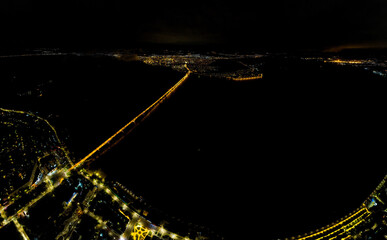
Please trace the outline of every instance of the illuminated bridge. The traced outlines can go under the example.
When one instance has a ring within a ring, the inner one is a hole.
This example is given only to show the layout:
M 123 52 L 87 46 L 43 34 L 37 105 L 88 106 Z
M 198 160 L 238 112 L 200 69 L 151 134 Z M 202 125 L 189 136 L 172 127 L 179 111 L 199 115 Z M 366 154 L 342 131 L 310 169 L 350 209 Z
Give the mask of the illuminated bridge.
M 94 160 L 104 153 L 117 144 L 127 135 L 139 124 L 144 120 L 162 103 L 172 95 L 177 88 L 183 84 L 186 79 L 190 76 L 191 72 L 187 66 L 188 65 L 184 65 L 187 70 L 186 75 L 182 77 L 179 81 L 164 94 L 152 104 L 134 118 L 118 131 L 99 146 L 91 152 L 85 157 L 71 167 L 68 171 L 70 171 L 78 167 L 86 162 L 90 162 L 90 161 Z
M 144 240 L 145 238 L 186 240 L 191 239 L 207 239 L 192 229 L 183 232 L 168 230 L 168 225 L 163 221 L 157 223 L 149 221 L 147 217 L 157 216 L 157 212 L 142 203 L 142 198 L 137 196 L 132 192 L 117 182 L 108 182 L 98 173 L 80 167 L 85 163 L 94 160 L 118 143 L 140 123 L 150 115 L 158 106 L 172 95 L 175 91 L 190 76 L 191 72 L 186 65 L 187 73 L 180 80 L 158 99 L 85 157 L 75 164 L 70 160 L 67 150 L 59 147 L 61 143 L 54 129 L 46 120 L 27 112 L 0 109 L 0 127 L 11 130 L 16 126 L 11 121 L 22 122 L 32 118 L 32 123 L 39 122 L 42 126 L 38 128 L 47 129 L 50 140 L 50 149 L 43 151 L 37 151 L 36 162 L 32 161 L 31 166 L 35 166 L 28 181 L 23 185 L 10 187 L 13 192 L 2 198 L 0 209 L 1 216 L 0 221 L 0 236 L 8 236 L 3 234 L 14 227 L 23 239 L 76 239 L 78 233 L 82 232 L 81 238 L 86 235 L 86 239 L 97 239 L 104 236 L 110 239 L 122 240 L 126 239 L 137 240 Z M 46 214 L 51 215 L 46 219 L 55 219 L 55 224 L 36 221 L 40 214 Z M 45 232 L 36 230 L 47 225 L 51 227 Z M 44 165 L 42 159 L 51 157 L 53 159 Z M 16 146 L 13 142 L 7 140 L 8 134 L 2 141 Z M 57 195 L 68 195 L 58 202 Z M 60 155 L 55 152 L 57 148 L 66 153 Z M 23 140 L 23 136 L 16 138 L 16 144 Z M 24 124 L 23 127 L 30 129 L 32 124 Z M 92 228 L 83 226 L 83 222 L 90 224 Z M 51 146 L 52 142 L 57 143 L 58 146 Z M 64 194 L 70 190 L 71 195 Z M 11 234 L 11 238 L 18 237 Z M 9 176 L 14 179 L 14 174 Z M 47 203 L 52 202 L 53 206 Z
M 0 109 L 0 126 L 5 129 L 12 129 L 13 125 L 6 116 L 14 114 L 13 119 L 17 121 L 27 116 L 46 126 L 39 126 L 51 136 L 50 148 L 32 155 L 36 161 L 27 166 L 32 169 L 26 177 L 24 183 L 10 190 L 10 194 L 3 196 L 0 208 L 0 236 L 3 240 L 3 234 L 10 234 L 7 239 L 21 238 L 25 240 L 32 239 L 95 239 L 138 240 L 152 239 L 169 240 L 186 240 L 223 239 L 219 236 L 211 233 L 202 233 L 194 227 L 181 228 L 182 223 L 175 224 L 171 221 L 158 220 L 158 212 L 146 204 L 143 199 L 119 183 L 106 180 L 101 173 L 82 168 L 83 164 L 94 160 L 110 149 L 119 142 L 154 111 L 161 103 L 167 99 L 189 78 L 191 72 L 186 65 L 187 73 L 179 81 L 157 100 L 90 153 L 75 164 L 71 161 L 66 149 L 62 146 L 54 129 L 47 121 L 30 113 Z M 387 206 L 386 184 L 387 174 L 377 187 L 358 209 L 339 220 L 327 226 L 305 234 L 286 238 L 286 240 L 295 239 L 305 240 L 342 239 L 383 239 L 387 228 L 386 218 Z M 15 143 L 8 141 L 13 147 L 22 142 L 24 138 L 20 136 Z M 17 178 L 17 174 L 9 177 Z

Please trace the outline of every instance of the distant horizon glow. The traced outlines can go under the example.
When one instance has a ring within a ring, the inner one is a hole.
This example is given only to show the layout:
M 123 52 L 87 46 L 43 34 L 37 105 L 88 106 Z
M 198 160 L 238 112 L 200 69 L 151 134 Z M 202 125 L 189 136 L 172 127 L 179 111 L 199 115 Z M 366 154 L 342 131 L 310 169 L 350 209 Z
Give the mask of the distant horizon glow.
M 351 44 L 346 44 L 330 47 L 324 50 L 324 52 L 332 53 L 336 53 L 344 50 L 357 49 L 370 49 L 387 48 L 387 41 L 382 41 L 378 42 L 370 42 Z

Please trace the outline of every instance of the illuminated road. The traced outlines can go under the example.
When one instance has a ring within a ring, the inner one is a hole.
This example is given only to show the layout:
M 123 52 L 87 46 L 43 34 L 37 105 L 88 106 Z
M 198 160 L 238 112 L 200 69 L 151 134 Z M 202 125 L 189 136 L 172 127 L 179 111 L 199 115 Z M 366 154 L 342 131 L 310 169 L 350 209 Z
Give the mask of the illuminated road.
M 152 104 L 128 123 L 95 149 L 82 159 L 71 167 L 68 171 L 70 171 L 80 166 L 87 161 L 91 161 L 89 160 L 94 159 L 103 154 L 112 147 L 116 145 L 139 124 L 149 116 L 158 106 L 172 95 L 179 86 L 181 86 L 190 75 L 192 73 L 187 66 L 186 64 L 185 67 L 188 71 L 183 78 L 182 78 L 172 87 L 164 94 Z
M 262 73 L 260 74 L 256 75 L 258 76 L 248 77 L 229 77 L 230 80 L 237 81 L 245 81 L 254 80 L 261 79 L 263 78 L 263 74 Z
M 23 238 L 23 240 L 30 240 L 30 239 L 27 234 L 24 230 L 23 226 L 19 223 L 17 219 L 14 218 L 12 221 L 13 221 L 17 229 Z
M 357 210 L 349 216 L 332 225 L 326 227 L 316 232 L 312 233 L 300 238 L 296 238 L 299 240 L 316 239 L 316 240 L 321 239 L 328 239 L 336 235 L 340 236 L 345 234 L 348 231 L 355 227 L 359 224 L 366 220 L 371 214 L 366 207 L 363 207 L 358 210 Z
M 60 237 L 63 237 L 63 239 L 69 239 L 72 233 L 80 222 L 81 221 L 80 217 L 81 217 L 83 213 L 88 212 L 88 208 L 90 203 L 96 196 L 97 188 L 94 188 L 88 192 L 84 200 L 81 205 L 85 207 L 82 212 L 81 207 L 79 207 L 76 212 L 75 210 L 72 215 L 69 219 L 67 219 L 65 223 L 65 227 L 62 232 L 57 235 L 56 240 L 60 239 Z
M 362 206 L 357 209 L 348 215 L 336 222 L 332 224 L 328 225 L 324 227 L 303 235 L 304 236 L 298 235 L 297 237 L 287 238 L 286 239 L 308 240 L 339 239 L 352 239 L 351 231 L 359 225 L 366 222 L 370 218 L 373 216 L 373 211 L 369 210 L 370 204 L 372 198 L 378 198 L 379 193 L 385 191 L 387 179 L 387 175 L 385 175 L 381 182 L 371 194 L 366 201 L 363 202 Z M 383 201 L 379 200 L 381 204 L 385 205 Z M 387 212 L 387 209 L 384 210 Z

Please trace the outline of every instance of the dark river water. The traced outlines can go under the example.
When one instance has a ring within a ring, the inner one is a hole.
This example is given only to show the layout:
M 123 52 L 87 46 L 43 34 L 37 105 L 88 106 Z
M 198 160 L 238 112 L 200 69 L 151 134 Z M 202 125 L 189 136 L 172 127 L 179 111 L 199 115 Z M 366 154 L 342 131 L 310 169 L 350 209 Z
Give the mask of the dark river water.
M 340 66 L 273 57 L 266 60 L 264 67 L 264 79 L 258 81 L 236 82 L 207 77 L 191 76 L 177 92 L 122 142 L 94 163 L 91 167 L 103 169 L 110 178 L 116 179 L 163 211 L 197 224 L 207 226 L 230 239 L 241 239 L 254 233 L 265 238 L 286 237 L 313 230 L 344 216 L 358 207 L 373 190 L 385 174 L 386 118 L 384 112 L 386 101 L 386 83 L 367 72 L 347 66 Z M 155 100 L 184 75 L 165 68 L 147 66 L 138 62 L 121 62 L 107 57 L 44 56 L 6 59 L 0 59 L 3 86 L 0 107 L 34 111 L 49 119 L 57 129 L 76 159 L 83 157 Z

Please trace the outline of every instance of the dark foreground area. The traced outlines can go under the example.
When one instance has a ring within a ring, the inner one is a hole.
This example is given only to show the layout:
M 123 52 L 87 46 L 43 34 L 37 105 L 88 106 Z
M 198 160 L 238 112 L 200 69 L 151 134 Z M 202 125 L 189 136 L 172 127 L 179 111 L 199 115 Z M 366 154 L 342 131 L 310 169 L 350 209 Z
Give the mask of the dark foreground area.
M 102 168 L 110 178 L 114 178 L 142 196 L 153 205 L 174 216 L 196 224 L 207 226 L 229 239 L 286 237 L 309 231 L 335 221 L 359 206 L 376 186 L 384 175 L 385 118 L 383 111 L 386 101 L 384 92 L 386 85 L 385 79 L 364 70 L 350 66 L 340 66 L 327 63 L 302 61 L 297 58 L 269 57 L 265 61 L 263 72 L 264 78 L 258 81 L 238 82 L 208 77 L 192 76 L 172 98 L 161 107 L 120 144 L 93 164 L 92 168 Z M 82 157 L 112 134 L 176 82 L 183 74 L 167 69 L 148 66 L 136 61 L 124 62 L 106 57 L 44 56 L 31 58 L 0 59 L 4 70 L 2 77 L 6 83 L 1 99 L 2 107 L 26 110 L 40 113 L 54 123 L 76 158 Z

